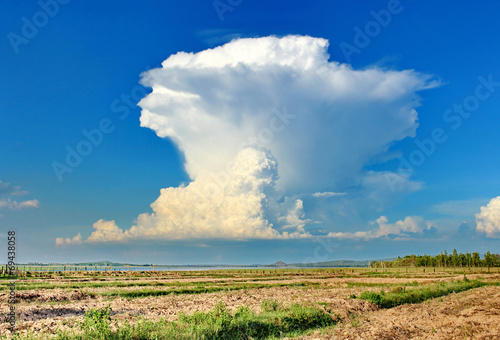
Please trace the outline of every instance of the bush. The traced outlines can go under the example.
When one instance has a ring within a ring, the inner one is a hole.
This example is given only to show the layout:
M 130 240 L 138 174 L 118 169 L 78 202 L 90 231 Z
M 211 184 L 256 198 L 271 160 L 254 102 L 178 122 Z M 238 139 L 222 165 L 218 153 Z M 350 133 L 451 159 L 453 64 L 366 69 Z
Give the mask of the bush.
M 281 306 L 281 304 L 276 300 L 263 300 L 261 303 L 261 308 L 263 312 L 275 312 L 279 310 Z
M 92 309 L 86 312 L 84 320 L 82 324 L 82 328 L 85 334 L 96 339 L 106 339 L 110 338 L 111 332 L 110 326 L 111 320 L 111 308 L 108 303 L 108 307 L 102 308 Z

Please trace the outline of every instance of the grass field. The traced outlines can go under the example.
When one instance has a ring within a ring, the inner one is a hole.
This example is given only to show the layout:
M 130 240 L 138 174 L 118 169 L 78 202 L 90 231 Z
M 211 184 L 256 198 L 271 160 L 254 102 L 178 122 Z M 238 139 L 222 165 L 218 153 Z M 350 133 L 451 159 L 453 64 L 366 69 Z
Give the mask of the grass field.
M 292 339 L 353 338 L 373 339 L 386 338 L 470 338 L 500 335 L 498 319 L 500 315 L 500 275 L 485 268 L 474 268 L 475 272 L 460 268 L 410 268 L 394 268 L 376 271 L 368 268 L 339 268 L 287 269 L 251 269 L 173 272 L 147 271 L 70 271 L 62 272 L 40 271 L 27 273 L 16 280 L 17 311 L 18 315 L 16 337 L 30 339 L 56 338 L 61 339 L 269 339 L 288 338 Z M 0 299 L 2 303 L 1 338 L 12 338 L 5 315 L 8 311 L 7 300 L 11 279 L 0 277 Z

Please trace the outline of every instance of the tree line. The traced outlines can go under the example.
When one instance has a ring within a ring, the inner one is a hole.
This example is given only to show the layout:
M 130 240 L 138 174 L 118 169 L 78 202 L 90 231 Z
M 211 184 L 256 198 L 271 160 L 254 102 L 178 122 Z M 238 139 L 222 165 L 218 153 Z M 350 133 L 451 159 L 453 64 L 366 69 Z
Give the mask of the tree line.
M 370 264 L 372 268 L 393 267 L 500 267 L 500 255 L 489 252 L 484 253 L 482 258 L 478 252 L 466 253 L 458 253 L 455 248 L 450 255 L 446 250 L 435 256 L 427 255 L 407 255 L 402 258 L 398 256 L 398 258 L 390 261 L 374 261 Z

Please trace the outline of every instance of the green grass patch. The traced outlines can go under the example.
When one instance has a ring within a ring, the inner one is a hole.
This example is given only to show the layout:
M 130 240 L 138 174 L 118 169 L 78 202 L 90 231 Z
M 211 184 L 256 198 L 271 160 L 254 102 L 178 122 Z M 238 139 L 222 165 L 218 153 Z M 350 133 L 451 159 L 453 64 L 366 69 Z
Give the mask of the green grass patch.
M 153 281 L 145 282 L 134 282 L 112 281 L 104 282 L 87 282 L 65 283 L 58 284 L 50 282 L 19 282 L 15 285 L 17 290 L 51 289 L 61 288 L 62 289 L 93 288 L 115 288 L 138 287 L 155 287 L 159 286 L 172 287 L 198 286 L 217 285 L 217 283 L 210 281 L 188 282 L 178 282 L 180 281 L 166 282 Z M 9 288 L 8 284 L 0 284 L 0 290 L 6 290 Z
M 383 308 L 390 308 L 405 304 L 420 303 L 429 299 L 435 298 L 447 295 L 454 292 L 456 293 L 483 286 L 486 284 L 476 280 L 472 281 L 465 279 L 462 281 L 455 281 L 424 286 L 419 288 L 407 289 L 404 287 L 398 287 L 387 293 L 383 290 L 379 293 L 365 291 L 359 295 L 359 299 L 367 300 Z
M 301 282 L 299 283 L 289 283 L 267 284 L 248 283 L 229 286 L 224 285 L 220 286 L 199 286 L 180 288 L 175 288 L 162 290 L 154 289 L 128 290 L 121 290 L 99 293 L 95 293 L 96 295 L 111 296 L 120 296 L 126 298 L 138 298 L 152 296 L 174 295 L 189 294 L 197 294 L 210 293 L 222 291 L 231 291 L 249 289 L 258 289 L 274 287 L 301 287 L 305 288 L 310 287 L 318 287 L 319 284 L 311 282 Z
M 345 282 L 349 288 L 358 287 L 400 287 L 403 285 L 400 283 L 390 283 L 370 282 Z M 416 281 L 412 281 L 412 282 L 404 284 L 403 286 L 413 286 L 415 287 L 421 285 Z

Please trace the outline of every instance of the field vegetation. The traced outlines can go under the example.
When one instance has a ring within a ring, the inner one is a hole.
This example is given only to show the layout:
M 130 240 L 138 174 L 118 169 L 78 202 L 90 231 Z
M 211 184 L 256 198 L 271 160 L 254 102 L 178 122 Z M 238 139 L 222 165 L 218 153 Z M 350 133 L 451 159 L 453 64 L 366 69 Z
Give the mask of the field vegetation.
M 500 333 L 497 320 L 500 315 L 500 275 L 492 268 L 436 267 L 385 267 L 373 268 L 252 269 L 167 272 L 163 271 L 49 271 L 23 272 L 16 279 L 18 321 L 15 338 L 24 339 L 276 339 L 361 338 L 365 339 L 392 338 L 421 338 L 449 330 L 453 336 L 442 334 L 447 339 L 456 335 L 471 338 Z M 0 277 L 0 299 L 2 303 L 2 317 L 0 321 L 0 338 L 12 338 L 5 316 L 11 277 Z M 442 312 L 448 318 L 455 312 L 462 327 L 452 323 L 446 326 L 438 321 Z M 412 321 L 427 313 L 434 316 L 420 320 L 419 326 L 412 326 Z

